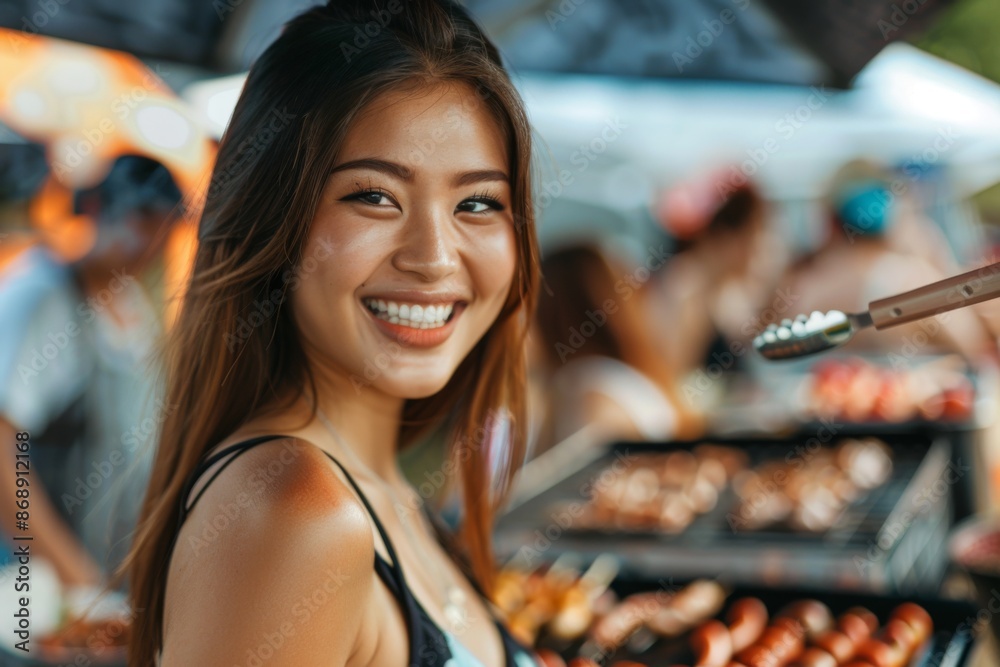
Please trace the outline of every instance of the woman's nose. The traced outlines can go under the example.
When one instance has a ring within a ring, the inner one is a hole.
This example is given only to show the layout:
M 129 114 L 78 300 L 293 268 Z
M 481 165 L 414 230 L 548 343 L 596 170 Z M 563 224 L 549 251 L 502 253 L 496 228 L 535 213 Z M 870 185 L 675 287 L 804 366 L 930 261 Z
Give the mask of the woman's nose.
M 454 222 L 449 211 L 434 209 L 415 213 L 407 220 L 397 249 L 392 258 L 393 266 L 401 271 L 417 274 L 427 282 L 436 281 L 456 271 L 460 262 L 456 236 L 454 232 Z

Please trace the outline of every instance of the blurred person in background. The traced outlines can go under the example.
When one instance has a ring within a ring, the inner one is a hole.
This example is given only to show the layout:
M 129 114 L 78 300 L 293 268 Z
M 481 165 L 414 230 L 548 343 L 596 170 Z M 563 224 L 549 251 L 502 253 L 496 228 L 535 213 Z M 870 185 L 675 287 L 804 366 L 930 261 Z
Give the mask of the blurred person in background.
M 743 370 L 742 360 L 752 340 L 763 328 L 759 314 L 766 306 L 782 312 L 793 308 L 787 295 L 773 290 L 784 266 L 785 251 L 767 224 L 767 207 L 756 187 L 744 177 L 734 180 L 732 169 L 720 169 L 678 184 L 666 192 L 657 205 L 656 215 L 662 225 L 676 239 L 675 254 L 649 284 L 650 297 L 648 313 L 663 355 L 683 378 L 710 365 L 727 372 Z
M 800 312 L 839 310 L 846 312 L 864 312 L 870 302 L 917 288 L 953 275 L 961 270 L 942 232 L 920 210 L 912 194 L 894 186 L 893 174 L 873 163 L 857 160 L 843 166 L 833 178 L 824 204 L 828 216 L 827 238 L 818 249 L 795 262 L 781 281 L 784 288 L 798 297 L 798 306 L 789 317 Z M 927 355 L 956 352 L 972 363 L 995 356 L 997 345 L 974 308 L 963 308 L 935 318 L 882 330 L 867 329 L 860 332 L 843 348 L 847 351 L 906 354 L 916 341 L 928 341 L 913 353 Z
M 31 227 L 29 208 L 32 197 L 36 194 L 49 172 L 44 146 L 38 143 L 22 142 L 18 139 L 10 138 L 14 143 L 3 143 L 2 138 L 6 130 L 0 124 L 0 270 L 27 247 L 37 241 L 37 234 Z
M 556 443 L 588 424 L 596 424 L 605 439 L 633 439 L 664 440 L 693 437 L 701 431 L 703 421 L 678 398 L 678 378 L 655 344 L 643 315 L 643 292 L 626 289 L 621 277 L 626 272 L 617 270 L 601 251 L 590 245 L 571 245 L 546 255 L 541 264 L 545 287 L 541 291 L 532 340 L 535 374 L 541 369 L 547 404 L 543 442 Z
M 134 519 L 119 512 L 133 512 L 145 475 L 129 475 L 139 447 L 152 442 L 157 418 L 151 369 L 146 362 L 159 327 L 157 312 L 139 277 L 154 265 L 182 195 L 167 169 L 152 159 L 129 155 L 116 159 L 102 183 L 73 193 L 74 214 L 87 216 L 93 225 L 92 246 L 78 259 L 69 261 L 41 242 L 14 257 L 0 272 L 0 309 L 7 323 L 0 334 L 0 442 L 13 443 L 17 432 L 30 432 L 31 501 L 28 533 L 18 532 L 13 511 L 0 513 L 0 533 L 32 534 L 32 552 L 50 561 L 65 587 L 96 588 L 127 550 L 124 539 L 134 526 Z M 14 457 L 0 456 L 0 497 L 15 497 Z
M 35 235 L 30 234 L 29 203 L 48 174 L 44 146 L 36 143 L 27 143 L 10 136 L 11 143 L 0 142 L 0 269 L 35 241 Z M 4 529 L 0 525 L 0 567 L 11 561 L 13 545 Z M 14 479 L 14 451 L 12 447 L 12 455 L 0 463 L 0 472 L 10 479 Z M 7 135 L 10 130 L 2 128 Z

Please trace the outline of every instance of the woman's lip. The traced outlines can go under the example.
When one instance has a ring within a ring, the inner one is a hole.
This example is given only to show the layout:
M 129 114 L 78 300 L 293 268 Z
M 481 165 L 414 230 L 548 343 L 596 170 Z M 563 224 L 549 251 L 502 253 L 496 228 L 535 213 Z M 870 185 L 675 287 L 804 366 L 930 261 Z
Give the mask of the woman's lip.
M 382 334 L 404 347 L 423 348 L 434 347 L 441 344 L 449 338 L 455 327 L 457 321 L 465 308 L 465 303 L 456 303 L 451 318 L 442 326 L 430 329 L 417 329 L 407 326 L 392 323 L 378 317 L 362 303 L 361 306 Z

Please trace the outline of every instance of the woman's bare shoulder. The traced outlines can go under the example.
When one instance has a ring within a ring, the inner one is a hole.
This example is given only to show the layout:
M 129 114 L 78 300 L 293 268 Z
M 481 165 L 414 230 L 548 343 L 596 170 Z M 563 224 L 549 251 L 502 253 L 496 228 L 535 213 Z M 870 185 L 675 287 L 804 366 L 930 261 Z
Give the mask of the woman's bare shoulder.
M 337 521 L 357 532 L 371 537 L 371 524 L 363 507 L 337 471 L 331 459 L 318 447 L 301 438 L 281 437 L 252 446 L 231 459 L 226 457 L 204 471 L 192 489 L 191 501 L 197 500 L 186 521 L 194 523 L 213 519 L 220 509 L 226 509 L 226 504 L 235 502 L 240 512 L 230 508 L 231 519 L 254 523 L 278 521 L 286 531 L 314 521 Z
M 269 664 L 304 664 L 319 651 L 349 654 L 356 642 L 362 616 L 359 612 L 370 598 L 375 579 L 372 525 L 367 513 L 321 449 L 300 439 L 287 437 L 256 445 L 233 460 L 206 489 L 190 512 L 180 533 L 171 565 L 165 620 L 165 659 L 169 656 L 179 664 L 224 664 L 246 660 L 247 646 L 255 646 L 261 636 L 284 627 L 288 632 L 305 631 L 300 625 L 308 621 L 310 640 L 290 643 L 298 648 L 277 651 Z M 317 627 L 340 628 L 338 632 L 316 634 Z

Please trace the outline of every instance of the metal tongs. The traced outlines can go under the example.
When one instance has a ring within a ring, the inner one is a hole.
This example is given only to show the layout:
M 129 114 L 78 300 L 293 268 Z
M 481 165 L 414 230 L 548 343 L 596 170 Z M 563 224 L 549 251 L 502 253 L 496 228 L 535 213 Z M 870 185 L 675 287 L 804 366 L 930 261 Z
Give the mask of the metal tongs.
M 817 353 L 845 344 L 859 331 L 870 326 L 880 330 L 931 317 L 946 312 L 1000 297 L 1000 262 L 939 281 L 911 291 L 870 302 L 865 313 L 846 313 L 835 310 L 824 313 L 817 311 L 807 316 L 803 314 L 769 326 L 753 340 L 754 347 L 765 357 L 771 360 L 789 359 Z

